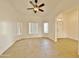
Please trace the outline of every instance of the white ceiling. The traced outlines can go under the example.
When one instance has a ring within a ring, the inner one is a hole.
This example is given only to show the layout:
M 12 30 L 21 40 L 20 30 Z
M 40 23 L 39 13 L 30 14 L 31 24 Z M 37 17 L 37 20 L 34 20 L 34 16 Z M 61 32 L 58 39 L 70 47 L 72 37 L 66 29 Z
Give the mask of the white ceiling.
M 41 17 L 51 17 L 64 10 L 72 8 L 77 7 L 79 6 L 79 0 L 37 0 L 39 1 L 38 4 L 40 4 L 44 2 L 45 4 L 46 5 L 42 8 L 46 11 L 44 13 L 38 12 L 37 15 Z M 31 16 L 35 16 L 34 12 L 30 10 L 27 10 L 28 7 L 32 7 L 31 3 L 30 5 L 29 2 L 30 0 L 8 0 L 8 3 L 9 1 L 12 6 L 16 11 L 18 13 L 22 15 L 27 17 Z M 35 0 L 32 0 L 33 1 Z
M 30 0 L 9 0 L 10 4 L 11 2 L 12 7 L 14 7 L 16 11 L 22 14 L 28 14 L 26 15 L 33 14 L 33 11 L 28 11 L 27 9 L 28 7 L 32 7 L 31 3 L 30 5 L 29 2 Z M 43 13 L 41 14 L 45 14 L 45 15 L 52 12 L 53 14 L 53 11 L 59 3 L 61 0 L 49 0 L 51 1 L 47 0 L 39 0 L 38 4 L 40 4 L 44 2 L 45 4 L 46 5 L 42 8 L 46 11 Z M 37 12 L 40 13 L 42 12 Z M 32 0 L 33 1 L 35 0 Z

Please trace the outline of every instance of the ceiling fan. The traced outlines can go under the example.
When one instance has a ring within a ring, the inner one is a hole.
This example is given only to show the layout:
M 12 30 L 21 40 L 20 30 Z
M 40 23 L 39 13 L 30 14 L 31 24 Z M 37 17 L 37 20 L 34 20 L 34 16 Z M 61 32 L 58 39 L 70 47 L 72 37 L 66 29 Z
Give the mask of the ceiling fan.
M 39 5 L 37 4 L 38 2 L 38 0 L 35 0 L 35 4 L 31 1 L 28 2 L 31 4 L 32 4 L 33 8 L 27 8 L 27 10 L 33 10 L 35 14 L 36 13 L 39 11 L 43 12 L 45 11 L 40 8 L 42 7 L 46 4 L 43 3 Z

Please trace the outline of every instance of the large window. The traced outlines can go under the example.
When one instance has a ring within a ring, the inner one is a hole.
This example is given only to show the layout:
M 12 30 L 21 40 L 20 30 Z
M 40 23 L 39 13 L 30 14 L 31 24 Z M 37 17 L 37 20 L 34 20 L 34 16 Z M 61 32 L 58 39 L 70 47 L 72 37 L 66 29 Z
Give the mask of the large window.
M 44 28 L 43 26 L 44 29 L 44 31 L 43 29 L 44 33 L 48 33 L 48 23 L 47 22 L 43 23 Z
M 29 25 L 29 34 L 38 34 L 38 23 L 32 22 L 30 22 Z

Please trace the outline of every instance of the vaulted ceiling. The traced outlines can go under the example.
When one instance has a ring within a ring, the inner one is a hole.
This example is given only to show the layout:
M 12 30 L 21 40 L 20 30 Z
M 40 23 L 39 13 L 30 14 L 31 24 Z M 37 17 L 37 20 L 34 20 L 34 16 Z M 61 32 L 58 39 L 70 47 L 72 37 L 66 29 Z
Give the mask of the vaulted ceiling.
M 47 14 L 45 13 L 49 14 L 52 13 L 52 15 L 54 11 L 55 12 L 69 8 L 77 7 L 79 4 L 79 0 L 37 0 L 39 1 L 38 4 L 45 2 L 43 3 L 45 3 L 45 7 L 42 8 L 46 11 L 43 13 L 42 14 Z M 30 3 L 29 5 L 29 1 L 31 0 L 8 0 L 11 4 L 13 8 L 14 7 L 15 8 L 17 12 L 19 12 L 23 14 L 30 14 L 28 13 L 33 14 L 33 12 L 32 11 L 28 11 L 27 9 L 28 7 L 32 7 Z M 39 11 L 39 14 L 41 14 L 41 13 Z M 35 0 L 32 0 L 33 1 Z
M 53 18 L 54 16 L 63 11 L 69 9 L 79 7 L 79 0 L 37 0 L 39 1 L 38 4 L 43 3 L 45 3 L 45 6 L 41 8 L 45 10 L 42 14 L 42 12 L 38 12 L 36 15 L 32 10 L 27 10 L 28 7 L 32 7 L 31 3 L 30 5 L 29 2 L 30 0 L 5 0 L 3 1 L 7 1 L 16 12 L 19 16 L 20 17 L 25 19 L 29 18 L 27 19 L 34 19 L 32 18 L 41 19 L 41 18 L 44 19 Z M 35 0 L 32 0 L 33 1 Z
M 32 17 L 34 18 L 35 15 L 35 19 L 37 17 L 38 18 L 43 17 L 41 18 L 46 18 L 47 17 L 48 19 L 49 16 L 52 17 L 54 13 L 56 8 L 58 5 L 62 0 L 37 0 L 39 1 L 38 4 L 43 3 L 45 3 L 45 6 L 41 8 L 45 10 L 44 11 L 43 13 L 41 12 L 36 13 L 38 14 L 33 14 L 35 13 L 31 10 L 27 10 L 28 7 L 32 7 L 32 6 L 29 2 L 30 0 L 8 0 L 12 6 L 16 11 L 16 12 L 20 14 L 24 17 L 25 15 L 26 18 L 29 17 L 33 18 Z M 35 0 L 32 0 L 33 1 Z M 28 18 L 28 19 L 29 19 L 30 18 Z

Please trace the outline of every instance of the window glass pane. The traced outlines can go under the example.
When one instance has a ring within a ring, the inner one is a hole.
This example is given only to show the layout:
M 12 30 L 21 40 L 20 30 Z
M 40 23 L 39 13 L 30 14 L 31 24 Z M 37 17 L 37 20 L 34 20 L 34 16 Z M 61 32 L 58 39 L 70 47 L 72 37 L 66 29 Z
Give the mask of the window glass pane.
M 44 23 L 44 33 L 48 33 L 48 23 Z
M 38 34 L 38 23 L 29 23 L 29 34 Z

